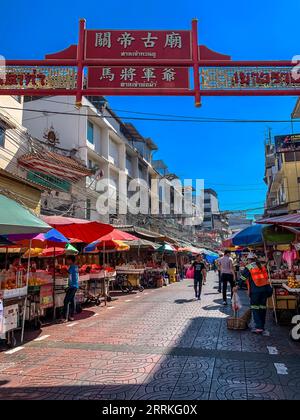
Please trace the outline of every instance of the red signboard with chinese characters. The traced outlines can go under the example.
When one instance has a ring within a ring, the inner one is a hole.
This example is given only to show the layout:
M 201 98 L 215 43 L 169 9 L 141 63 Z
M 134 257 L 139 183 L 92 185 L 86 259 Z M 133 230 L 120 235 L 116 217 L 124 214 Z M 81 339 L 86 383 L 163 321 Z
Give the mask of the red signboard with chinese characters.
M 148 60 L 154 62 L 161 60 L 165 62 L 170 61 L 192 60 L 192 44 L 191 31 L 175 30 L 166 31 L 150 30 L 145 31 L 129 30 L 120 31 L 110 30 L 85 30 L 85 59 L 90 60 L 108 60 L 111 62 L 115 60 L 126 60 L 134 63 L 140 60 Z
M 105 89 L 114 88 L 129 88 L 136 89 L 141 88 L 148 89 L 152 89 L 156 88 L 161 89 L 189 89 L 189 68 L 181 67 L 145 67 L 141 66 L 115 67 L 106 67 L 89 67 L 88 72 L 88 88 L 101 88 Z
M 76 105 L 81 106 L 83 96 L 121 95 L 144 96 L 156 95 L 185 96 L 194 96 L 196 106 L 200 106 L 202 96 L 300 96 L 300 85 L 299 60 L 275 61 L 231 61 L 230 56 L 218 53 L 198 43 L 198 20 L 193 18 L 190 30 L 110 30 L 105 29 L 93 30 L 87 29 L 85 19 L 80 19 L 78 43 L 70 46 L 62 51 L 46 55 L 45 60 L 6 60 L 0 72 L 0 95 L 18 95 L 39 96 L 72 95 L 76 97 Z M 189 85 L 189 73 L 192 77 L 192 86 Z

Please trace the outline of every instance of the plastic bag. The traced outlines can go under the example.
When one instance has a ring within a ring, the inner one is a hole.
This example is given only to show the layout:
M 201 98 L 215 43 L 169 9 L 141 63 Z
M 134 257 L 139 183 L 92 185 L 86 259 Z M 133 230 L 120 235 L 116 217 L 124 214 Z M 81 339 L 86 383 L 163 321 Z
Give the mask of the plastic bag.
M 186 274 L 186 278 L 189 279 L 193 279 L 194 277 L 194 267 L 190 267 L 187 271 Z
M 232 308 L 235 313 L 236 313 L 241 310 L 242 306 L 240 299 L 237 292 L 236 291 L 233 295 L 232 300 Z

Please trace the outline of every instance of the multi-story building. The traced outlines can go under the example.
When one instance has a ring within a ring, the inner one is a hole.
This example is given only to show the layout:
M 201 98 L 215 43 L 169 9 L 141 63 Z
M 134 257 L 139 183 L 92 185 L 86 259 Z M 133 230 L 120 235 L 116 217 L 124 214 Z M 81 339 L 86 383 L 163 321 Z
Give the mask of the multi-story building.
M 75 210 L 74 215 L 94 220 L 99 219 L 106 222 L 125 223 L 127 215 L 123 215 L 118 211 L 120 203 L 126 200 L 119 188 L 121 179 L 128 184 L 133 179 L 143 180 L 142 187 L 151 185 L 151 178 L 159 176 L 151 164 L 153 151 L 158 148 L 151 139 L 142 137 L 132 124 L 124 124 L 112 110 L 107 107 L 107 103 L 104 98 L 94 97 L 83 97 L 83 105 L 80 110 L 75 111 L 72 98 L 63 96 L 52 98 L 42 98 L 25 102 L 24 109 L 24 122 L 32 135 L 41 141 L 51 133 L 55 133 L 57 140 L 54 148 L 58 151 L 68 151 L 91 171 L 91 175 L 77 185 L 67 194 L 57 193 L 55 199 L 55 207 L 53 201 L 46 204 L 55 212 L 59 203 L 65 200 L 66 206 L 72 206 Z M 97 200 L 99 196 L 99 181 L 107 182 L 107 196 L 111 198 L 108 213 L 98 215 Z M 37 110 L 44 110 L 43 115 L 39 114 L 39 118 L 34 118 Z M 151 190 L 147 187 L 145 193 L 149 194 Z
M 300 96 L 297 101 L 294 109 L 292 114 L 292 118 L 296 119 L 299 118 L 300 118 Z
M 265 146 L 265 175 L 264 180 L 268 187 L 265 206 L 265 213 L 268 215 L 277 215 L 296 211 L 300 209 L 300 134 L 284 134 L 286 135 L 275 136 L 274 139 L 269 138 Z
M 215 229 L 214 222 L 214 215 L 218 215 L 220 213 L 218 196 L 215 190 L 211 189 L 205 189 L 204 192 L 204 216 L 203 221 L 202 228 L 206 230 L 213 230 Z
M 243 211 L 236 211 L 238 212 L 233 212 L 228 214 L 228 218 L 229 228 L 232 232 L 236 232 L 246 228 L 252 225 L 254 221 L 248 218 L 247 217 L 247 213 Z
M 22 125 L 23 105 L 23 98 L 18 96 L 0 96 L 0 103 L 1 107 L 0 112 L 0 194 L 4 194 L 39 214 L 41 205 L 41 195 L 43 191 L 48 189 L 36 183 L 26 179 L 26 172 L 18 163 L 18 158 L 29 151 L 28 137 L 25 129 Z

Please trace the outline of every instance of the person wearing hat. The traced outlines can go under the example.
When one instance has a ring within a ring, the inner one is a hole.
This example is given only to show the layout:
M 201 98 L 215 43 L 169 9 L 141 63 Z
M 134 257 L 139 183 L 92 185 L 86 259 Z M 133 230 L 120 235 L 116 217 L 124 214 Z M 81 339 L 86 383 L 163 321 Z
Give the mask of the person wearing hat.
M 247 265 L 241 274 L 241 279 L 246 281 L 249 295 L 251 308 L 255 326 L 252 331 L 254 333 L 269 336 L 269 332 L 265 329 L 267 309 L 267 299 L 272 296 L 273 290 L 270 284 L 267 268 L 262 264 L 259 261 L 257 257 L 254 253 L 250 252 L 247 257 L 248 263 Z

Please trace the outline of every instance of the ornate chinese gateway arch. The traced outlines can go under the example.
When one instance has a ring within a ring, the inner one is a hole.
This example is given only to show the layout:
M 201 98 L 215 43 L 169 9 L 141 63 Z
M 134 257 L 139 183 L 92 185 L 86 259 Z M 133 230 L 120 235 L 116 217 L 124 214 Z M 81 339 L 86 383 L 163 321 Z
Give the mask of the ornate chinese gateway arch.
M 18 95 L 39 96 L 72 95 L 76 97 L 76 104 L 80 106 L 83 95 L 97 96 L 110 95 L 134 95 L 145 96 L 154 95 L 195 96 L 195 106 L 200 106 L 202 96 L 261 96 L 300 95 L 300 66 L 290 60 L 284 61 L 232 61 L 230 56 L 217 53 L 198 43 L 198 20 L 193 20 L 191 30 L 87 30 L 85 20 L 81 19 L 79 25 L 79 36 L 78 45 L 73 45 L 60 52 L 46 55 L 44 60 L 6 60 L 0 71 L 0 95 Z

